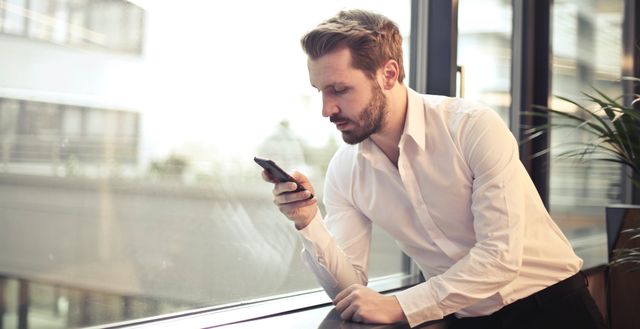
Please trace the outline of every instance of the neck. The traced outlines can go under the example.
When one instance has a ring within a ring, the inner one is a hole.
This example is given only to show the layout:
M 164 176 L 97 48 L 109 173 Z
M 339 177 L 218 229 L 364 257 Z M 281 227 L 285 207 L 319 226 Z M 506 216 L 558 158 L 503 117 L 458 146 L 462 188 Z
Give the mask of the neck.
M 391 89 L 388 95 L 388 111 L 386 124 L 380 131 L 370 136 L 373 141 L 397 168 L 397 164 L 399 155 L 399 150 L 398 145 L 403 132 L 407 109 L 408 99 L 407 101 L 408 94 L 407 89 L 403 84 L 398 84 Z

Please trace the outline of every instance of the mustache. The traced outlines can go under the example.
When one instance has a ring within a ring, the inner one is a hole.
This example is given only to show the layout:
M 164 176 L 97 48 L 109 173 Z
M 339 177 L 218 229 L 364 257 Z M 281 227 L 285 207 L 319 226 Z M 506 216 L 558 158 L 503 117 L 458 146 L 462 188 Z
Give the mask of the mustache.
M 337 116 L 332 116 L 329 118 L 330 122 L 334 123 L 344 121 L 348 121 L 349 119 L 343 117 Z

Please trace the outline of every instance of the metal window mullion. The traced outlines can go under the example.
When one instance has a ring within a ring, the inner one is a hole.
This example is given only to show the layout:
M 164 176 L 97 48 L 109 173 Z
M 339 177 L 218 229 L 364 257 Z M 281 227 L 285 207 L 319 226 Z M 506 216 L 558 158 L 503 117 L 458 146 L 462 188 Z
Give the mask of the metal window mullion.
M 622 36 L 623 51 L 622 66 L 622 76 L 633 77 L 640 77 L 640 52 L 638 51 L 640 34 L 640 23 L 638 20 L 640 16 L 640 7 L 636 0 L 624 0 L 624 16 Z M 640 190 L 631 183 L 627 176 L 633 174 L 629 168 L 623 168 L 621 175 L 623 176 L 621 189 L 622 193 L 621 201 L 627 203 L 640 204 Z M 624 98 L 624 102 L 626 106 L 631 106 L 636 94 L 640 94 L 640 85 L 636 82 L 622 80 Z M 640 111 L 640 102 L 633 105 L 636 110 Z M 640 179 L 640 177 L 635 178 Z
M 421 0 L 411 0 L 411 24 L 409 56 L 410 66 L 409 77 L 410 87 L 420 93 L 426 93 L 427 75 L 427 30 L 428 10 L 427 1 Z
M 423 93 L 451 96 L 455 96 L 456 88 L 457 56 L 457 20 L 458 0 L 449 1 L 433 0 L 412 0 L 412 17 L 418 20 L 411 25 L 416 29 L 412 30 L 412 38 L 416 38 L 412 45 L 421 52 L 415 54 L 411 61 L 412 69 L 414 75 L 412 81 L 421 82 L 415 85 L 416 91 Z
M 510 128 L 520 144 L 520 158 L 532 179 L 544 203 L 548 209 L 549 201 L 549 178 L 550 160 L 548 152 L 550 136 L 548 131 L 534 140 L 523 143 L 525 137 L 524 130 L 528 127 L 542 125 L 548 122 L 548 116 L 533 117 L 522 114 L 533 110 L 535 105 L 547 107 L 551 86 L 551 4 L 552 0 L 513 0 L 512 73 L 511 79 L 512 83 L 511 91 L 512 103 L 510 115 Z

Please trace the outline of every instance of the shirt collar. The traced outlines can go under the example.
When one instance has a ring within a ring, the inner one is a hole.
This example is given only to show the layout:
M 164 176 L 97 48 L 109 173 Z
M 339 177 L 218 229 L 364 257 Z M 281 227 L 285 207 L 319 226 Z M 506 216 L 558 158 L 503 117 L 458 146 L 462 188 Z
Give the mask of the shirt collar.
M 400 142 L 400 147 L 404 143 L 406 138 L 411 138 L 424 152 L 425 148 L 425 137 L 426 139 L 425 130 L 426 122 L 423 99 L 417 92 L 407 87 L 407 111 L 405 119 L 404 130 Z
M 411 138 L 422 150 L 425 150 L 425 129 L 426 121 L 424 107 L 424 103 L 421 95 L 407 86 L 407 110 L 403 132 L 399 144 L 400 147 L 405 143 L 407 138 Z M 369 137 L 362 142 L 358 144 L 358 153 L 362 155 L 366 158 L 371 158 L 372 154 L 383 153 L 381 152 L 375 152 L 379 150 Z

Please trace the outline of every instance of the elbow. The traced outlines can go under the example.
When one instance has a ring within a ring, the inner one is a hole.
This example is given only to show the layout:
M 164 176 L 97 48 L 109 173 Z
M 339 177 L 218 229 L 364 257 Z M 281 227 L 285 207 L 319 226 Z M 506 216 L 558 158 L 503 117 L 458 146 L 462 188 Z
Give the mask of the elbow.
M 491 248 L 489 249 L 481 249 L 479 253 L 471 256 L 477 259 L 474 263 L 478 265 L 475 272 L 486 281 L 491 282 L 497 286 L 504 286 L 512 282 L 519 276 L 522 265 L 522 253 L 513 252 L 513 250 Z
M 503 286 L 508 284 L 515 280 L 519 275 L 522 265 L 522 259 L 521 255 L 515 255 L 507 253 L 501 257 L 494 259 L 493 263 L 495 268 L 494 272 L 499 280 Z
M 360 268 L 355 268 L 355 277 L 357 282 L 355 282 L 364 286 L 367 286 L 368 282 L 368 277 L 367 273 L 364 269 Z

